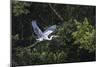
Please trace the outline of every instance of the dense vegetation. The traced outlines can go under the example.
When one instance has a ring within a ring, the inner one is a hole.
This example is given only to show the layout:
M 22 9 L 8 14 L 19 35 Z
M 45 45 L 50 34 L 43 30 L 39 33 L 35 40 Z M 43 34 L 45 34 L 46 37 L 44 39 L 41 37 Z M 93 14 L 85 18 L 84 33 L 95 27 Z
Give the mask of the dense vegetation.
M 13 1 L 12 4 L 12 39 L 12 66 L 25 65 L 51 64 L 58 63 L 80 62 L 91 61 L 95 61 L 96 45 L 96 19 L 95 12 L 96 8 L 95 6 L 91 6 L 73 5 L 59 4 L 43 3 L 29 2 Z M 32 28 L 31 21 L 33 20 L 37 20 L 37 23 L 42 30 L 44 30 L 49 26 L 57 24 L 57 29 L 53 34 L 61 36 L 50 41 L 45 41 L 38 43 L 35 47 L 29 48 L 26 47 L 30 46 L 36 42 L 36 36 Z

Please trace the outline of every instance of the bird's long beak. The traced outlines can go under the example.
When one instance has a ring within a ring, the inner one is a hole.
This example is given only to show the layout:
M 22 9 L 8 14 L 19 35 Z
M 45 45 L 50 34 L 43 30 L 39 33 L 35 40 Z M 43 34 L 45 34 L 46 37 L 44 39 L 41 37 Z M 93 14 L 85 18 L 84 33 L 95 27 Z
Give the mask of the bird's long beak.
M 59 37 L 61 36 L 55 35 L 52 36 L 55 37 Z

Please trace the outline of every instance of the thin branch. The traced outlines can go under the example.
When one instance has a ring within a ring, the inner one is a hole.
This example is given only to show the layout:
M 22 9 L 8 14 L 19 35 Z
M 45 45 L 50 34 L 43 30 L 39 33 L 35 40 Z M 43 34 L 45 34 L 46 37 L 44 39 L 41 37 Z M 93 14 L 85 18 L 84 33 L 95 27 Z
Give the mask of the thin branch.
M 49 6 L 52 10 L 58 17 L 61 21 L 65 21 L 64 20 L 61 16 L 62 15 L 58 14 L 58 11 L 57 13 L 56 9 L 53 8 L 51 4 L 49 4 Z

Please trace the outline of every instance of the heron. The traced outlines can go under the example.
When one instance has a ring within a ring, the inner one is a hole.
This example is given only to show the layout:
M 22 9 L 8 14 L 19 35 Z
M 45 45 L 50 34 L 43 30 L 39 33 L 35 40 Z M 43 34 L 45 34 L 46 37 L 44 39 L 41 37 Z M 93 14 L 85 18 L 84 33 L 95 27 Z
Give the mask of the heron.
M 51 35 L 49 38 L 48 36 L 56 30 L 56 25 L 55 25 L 48 27 L 45 31 L 41 31 L 41 30 L 38 26 L 36 20 L 32 20 L 32 24 L 33 30 L 37 36 L 39 38 L 35 39 L 40 42 L 41 41 L 48 40 L 52 40 L 54 36 L 55 37 L 59 37 L 56 35 Z

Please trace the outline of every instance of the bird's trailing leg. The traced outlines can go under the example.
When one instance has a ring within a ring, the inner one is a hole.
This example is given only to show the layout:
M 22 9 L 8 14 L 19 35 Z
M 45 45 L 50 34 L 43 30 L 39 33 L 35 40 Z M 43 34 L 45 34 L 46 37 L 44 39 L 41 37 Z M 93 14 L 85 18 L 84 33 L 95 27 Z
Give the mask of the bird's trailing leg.
M 39 41 L 36 41 L 35 43 L 27 47 L 30 48 L 35 47 L 37 43 L 38 45 Z
M 24 48 L 25 49 L 30 49 L 36 46 L 37 43 L 38 45 L 39 41 L 36 41 L 35 43 L 29 46 Z

